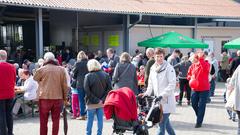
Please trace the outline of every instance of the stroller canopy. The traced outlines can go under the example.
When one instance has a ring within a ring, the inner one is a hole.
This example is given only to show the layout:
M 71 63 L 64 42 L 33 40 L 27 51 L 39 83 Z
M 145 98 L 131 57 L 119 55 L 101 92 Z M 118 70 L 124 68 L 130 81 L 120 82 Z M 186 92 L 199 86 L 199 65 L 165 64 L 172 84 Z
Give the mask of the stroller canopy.
M 123 120 L 128 121 L 133 121 L 137 120 L 137 108 L 136 99 L 135 95 L 131 89 L 126 87 L 124 87 L 119 89 L 110 91 L 106 98 L 104 105 L 104 113 L 106 117 L 106 119 L 111 119 L 112 117 L 112 115 L 114 115 Z

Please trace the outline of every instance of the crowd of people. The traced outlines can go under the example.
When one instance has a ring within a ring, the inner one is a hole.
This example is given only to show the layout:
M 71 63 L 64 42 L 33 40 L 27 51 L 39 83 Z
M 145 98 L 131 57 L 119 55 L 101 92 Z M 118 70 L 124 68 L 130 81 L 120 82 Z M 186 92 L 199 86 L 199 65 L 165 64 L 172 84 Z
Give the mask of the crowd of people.
M 224 81 L 228 80 L 226 86 L 226 96 L 227 108 L 230 118 L 233 119 L 232 113 L 236 110 L 236 114 L 240 117 L 240 102 L 239 98 L 240 88 L 239 84 L 240 80 L 240 51 L 237 51 L 237 57 L 230 60 L 224 51 L 222 59 L 219 63 L 211 52 L 210 54 L 201 50 L 189 53 L 185 56 L 177 49 L 167 56 L 164 49 L 158 48 L 147 48 L 145 53 L 136 50 L 136 54 L 132 57 L 129 53 L 124 52 L 119 56 L 116 54 L 114 49 L 110 48 L 106 50 L 106 55 L 99 50 L 96 54 L 80 51 L 75 59 L 73 54 L 68 49 L 64 57 L 59 54 L 54 55 L 52 52 L 46 52 L 43 58 L 39 59 L 36 64 L 26 59 L 20 67 L 18 64 L 10 64 L 6 62 L 7 58 L 7 52 L 0 49 L 0 80 L 1 84 L 0 91 L 0 135 L 13 135 L 13 122 L 12 109 L 16 115 L 21 107 L 22 102 L 15 96 L 22 92 L 25 100 L 38 102 L 40 121 L 40 135 L 47 135 L 48 129 L 47 124 L 50 111 L 53 123 L 52 130 L 52 135 L 57 135 L 59 128 L 59 122 L 63 106 L 71 106 L 70 111 L 72 115 L 71 119 L 86 120 L 86 134 L 91 135 L 94 117 L 96 114 L 98 122 L 98 127 L 97 134 L 101 135 L 103 127 L 103 118 L 104 114 L 103 109 L 105 99 L 109 91 L 125 87 L 130 88 L 136 96 L 141 97 L 154 95 L 160 98 L 163 109 L 163 119 L 159 126 L 158 135 L 165 135 L 165 130 L 171 135 L 176 135 L 169 119 L 170 115 L 176 111 L 176 104 L 181 106 L 185 103 L 183 98 L 186 94 L 187 105 L 191 105 L 196 115 L 196 121 L 195 128 L 201 128 L 205 113 L 206 104 L 211 102 L 211 98 L 214 94 L 217 80 Z M 180 91 L 178 100 L 176 93 L 178 89 L 178 83 Z M 240 121 L 239 123 L 238 134 L 240 134 Z

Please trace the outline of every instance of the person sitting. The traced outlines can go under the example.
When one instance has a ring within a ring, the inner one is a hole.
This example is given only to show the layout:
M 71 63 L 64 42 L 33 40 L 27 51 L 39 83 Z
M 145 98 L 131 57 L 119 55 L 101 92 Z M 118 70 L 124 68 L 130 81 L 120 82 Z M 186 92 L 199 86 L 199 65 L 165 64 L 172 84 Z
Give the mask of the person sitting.
M 30 103 L 27 101 L 35 100 L 37 95 L 37 91 L 36 93 L 38 87 L 38 83 L 34 80 L 33 81 L 33 77 L 28 70 L 20 69 L 19 68 L 19 73 L 23 75 L 19 76 L 21 77 L 21 79 L 25 80 L 23 86 L 16 86 L 15 89 L 15 93 L 24 93 L 23 99 L 24 100 L 17 99 L 15 106 L 14 104 L 13 113 L 16 114 L 17 114 L 21 106 L 22 103 L 23 105 L 23 101 L 27 104 Z M 25 109 L 25 111 L 30 110 L 30 107 L 25 105 L 26 106 L 22 109 Z

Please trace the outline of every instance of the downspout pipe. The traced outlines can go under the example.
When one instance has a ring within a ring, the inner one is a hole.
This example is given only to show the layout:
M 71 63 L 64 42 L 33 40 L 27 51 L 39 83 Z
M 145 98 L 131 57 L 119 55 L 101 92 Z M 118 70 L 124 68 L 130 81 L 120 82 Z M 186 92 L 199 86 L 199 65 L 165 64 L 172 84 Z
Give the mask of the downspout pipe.
M 139 14 L 139 19 L 128 27 L 128 29 L 130 29 L 140 22 L 142 21 L 142 14 Z

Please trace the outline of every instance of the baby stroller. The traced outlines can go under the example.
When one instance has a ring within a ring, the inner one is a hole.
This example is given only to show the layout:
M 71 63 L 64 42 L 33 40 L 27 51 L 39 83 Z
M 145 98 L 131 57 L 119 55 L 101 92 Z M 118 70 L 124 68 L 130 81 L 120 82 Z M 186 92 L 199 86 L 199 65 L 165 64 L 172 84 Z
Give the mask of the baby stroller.
M 159 123 L 162 117 L 162 107 L 160 107 L 160 101 L 156 98 L 149 98 L 151 97 L 143 98 L 138 98 L 138 101 L 139 109 L 137 107 L 136 97 L 131 89 L 127 88 L 128 87 L 125 87 L 109 92 L 104 104 L 104 112 L 107 120 L 112 118 L 114 120 L 113 127 L 113 131 L 112 135 L 117 134 L 122 135 L 127 131 L 133 132 L 133 134 L 140 135 L 149 135 L 148 130 L 150 128 L 154 126 L 154 124 Z M 152 123 L 149 127 L 147 121 L 151 121 Z M 140 110 L 138 114 L 137 110 Z

